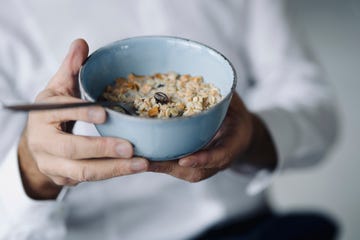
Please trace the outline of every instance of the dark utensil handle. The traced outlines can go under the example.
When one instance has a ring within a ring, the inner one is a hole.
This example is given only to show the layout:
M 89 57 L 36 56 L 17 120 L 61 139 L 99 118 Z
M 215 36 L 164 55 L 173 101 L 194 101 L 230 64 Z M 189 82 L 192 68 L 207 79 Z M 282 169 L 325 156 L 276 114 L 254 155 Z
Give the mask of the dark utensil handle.
M 49 110 L 60 109 L 71 108 L 84 107 L 96 105 L 105 106 L 103 107 L 110 106 L 115 106 L 119 104 L 115 102 L 109 102 L 105 101 L 103 102 L 89 102 L 69 103 L 40 103 L 28 104 L 8 105 L 4 105 L 1 107 L 14 111 L 32 111 Z

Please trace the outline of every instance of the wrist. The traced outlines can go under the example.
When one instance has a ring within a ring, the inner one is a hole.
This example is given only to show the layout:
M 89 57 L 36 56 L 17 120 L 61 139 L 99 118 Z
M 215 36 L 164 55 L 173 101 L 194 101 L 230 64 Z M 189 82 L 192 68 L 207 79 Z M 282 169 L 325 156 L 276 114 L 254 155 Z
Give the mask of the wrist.
M 45 175 L 39 170 L 31 152 L 28 146 L 25 135 L 27 133 L 24 133 L 20 140 L 18 150 L 19 171 L 20 171 L 21 178 L 25 193 L 31 198 L 36 200 L 40 200 L 55 199 L 61 190 L 62 187 L 52 182 L 50 178 Z
M 248 147 L 241 158 L 241 162 L 245 165 L 250 166 L 256 169 L 265 169 L 273 171 L 277 165 L 277 155 L 275 145 L 273 141 L 269 131 L 264 123 L 256 114 L 250 113 L 252 121 L 252 134 L 249 146 Z

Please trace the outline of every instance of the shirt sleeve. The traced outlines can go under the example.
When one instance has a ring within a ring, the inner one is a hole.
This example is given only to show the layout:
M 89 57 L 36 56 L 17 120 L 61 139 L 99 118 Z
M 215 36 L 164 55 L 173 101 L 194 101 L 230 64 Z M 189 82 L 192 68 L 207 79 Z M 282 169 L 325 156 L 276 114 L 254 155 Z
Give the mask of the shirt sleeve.
M 284 2 L 280 0 L 269 1 L 265 0 L 248 0 L 246 35 L 245 40 L 245 49 L 252 77 L 254 81 L 248 92 L 246 102 L 249 109 L 260 117 L 268 129 L 275 144 L 278 157 L 278 167 L 273 173 L 263 170 L 259 171 L 249 185 L 248 192 L 254 194 L 267 187 L 274 175 L 285 169 L 307 166 L 311 166 L 321 161 L 334 143 L 338 132 L 338 118 L 335 95 L 324 74 L 320 66 L 309 53 L 304 46 L 299 44 L 299 38 L 295 37 L 294 29 L 290 27 L 289 18 L 287 20 Z
M 0 239 L 12 240 L 35 239 L 60 239 L 65 235 L 64 204 L 61 200 L 62 194 L 57 201 L 36 201 L 28 197 L 24 191 L 18 165 L 17 150 L 17 143 L 26 121 L 26 114 L 20 113 L 12 113 L 1 109 L 0 114 L 0 129 L 1 133 L 0 144 Z M 53 64 L 48 56 L 37 31 L 31 19 L 19 1 L 8 2 L 6 7 L 0 9 L 0 100 L 4 103 L 15 103 L 27 101 L 31 101 L 40 87 L 48 80 L 53 69 L 49 66 Z
M 8 153 L 0 167 L 0 181 L 1 185 L 0 198 L 0 239 L 57 239 L 61 239 L 65 234 L 66 230 L 64 222 L 65 213 L 64 203 L 61 201 L 64 194 L 59 195 L 58 199 L 53 201 L 36 201 L 28 197 L 24 191 L 18 165 L 17 154 L 17 144 L 15 144 Z

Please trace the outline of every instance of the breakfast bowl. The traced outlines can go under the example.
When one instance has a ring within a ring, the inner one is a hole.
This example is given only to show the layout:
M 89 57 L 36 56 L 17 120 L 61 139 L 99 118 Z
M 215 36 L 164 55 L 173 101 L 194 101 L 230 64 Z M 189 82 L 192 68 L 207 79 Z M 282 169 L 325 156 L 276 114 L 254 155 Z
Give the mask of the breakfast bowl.
M 143 75 L 152 75 L 156 73 L 162 73 L 175 72 L 179 74 L 188 74 L 194 76 L 202 76 L 205 82 L 217 87 L 220 91 L 222 99 L 210 108 L 190 116 L 182 116 L 170 118 L 153 118 L 129 115 L 106 107 L 107 119 L 105 123 L 95 125 L 101 136 L 124 138 L 134 145 L 134 154 L 151 160 L 158 161 L 177 159 L 195 152 L 206 146 L 214 136 L 220 127 L 226 115 L 236 83 L 236 73 L 231 63 L 219 52 L 198 42 L 176 37 L 158 36 L 141 36 L 117 41 L 101 48 L 92 53 L 83 64 L 79 73 L 79 85 L 82 98 L 89 101 L 97 101 L 102 95 L 107 86 L 111 85 L 120 77 L 125 77 L 130 74 Z

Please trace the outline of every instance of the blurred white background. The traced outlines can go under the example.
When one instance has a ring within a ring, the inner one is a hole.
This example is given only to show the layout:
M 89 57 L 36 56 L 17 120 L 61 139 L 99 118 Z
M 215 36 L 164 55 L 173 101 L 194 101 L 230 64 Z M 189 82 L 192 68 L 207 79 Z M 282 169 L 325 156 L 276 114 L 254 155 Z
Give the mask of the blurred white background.
M 270 193 L 270 197 L 273 203 L 279 210 L 298 209 L 317 209 L 329 212 L 341 222 L 342 226 L 341 239 L 351 240 L 360 238 L 360 158 L 358 153 L 360 148 L 360 0 L 319 0 L 315 1 L 309 0 L 289 0 L 290 18 L 297 25 L 304 36 L 327 72 L 329 80 L 336 89 L 341 113 L 341 135 L 336 146 L 324 162 L 315 168 L 289 172 L 277 177 Z

